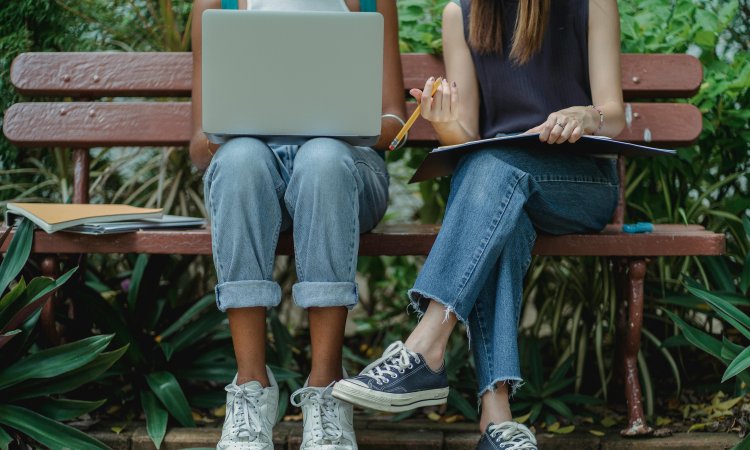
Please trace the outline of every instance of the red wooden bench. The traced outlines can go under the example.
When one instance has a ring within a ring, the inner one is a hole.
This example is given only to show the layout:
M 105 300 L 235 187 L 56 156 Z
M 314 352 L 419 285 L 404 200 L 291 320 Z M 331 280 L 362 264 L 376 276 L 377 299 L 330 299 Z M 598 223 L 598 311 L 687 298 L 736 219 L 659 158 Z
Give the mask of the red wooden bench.
M 27 53 L 19 56 L 12 66 L 11 79 L 18 91 L 27 96 L 62 97 L 72 101 L 54 102 L 45 101 L 15 104 L 5 112 L 4 132 L 8 139 L 19 147 L 61 147 L 71 149 L 75 169 L 73 202 L 89 202 L 89 148 L 117 146 L 185 146 L 191 135 L 191 107 L 188 101 L 91 101 L 107 97 L 190 97 L 192 61 L 190 53 Z M 621 281 L 623 299 L 618 322 L 618 371 L 624 383 L 629 413 L 629 426 L 625 434 L 644 434 L 650 430 L 644 421 L 636 359 L 640 345 L 643 304 L 643 283 L 648 257 L 664 256 L 719 255 L 725 251 L 725 237 L 696 225 L 656 225 L 653 233 L 633 235 L 620 233 L 624 212 L 624 184 L 620 189 L 620 201 L 611 225 L 598 234 L 558 236 L 539 236 L 533 254 L 556 256 L 612 256 Z M 121 235 L 100 237 L 61 233 L 50 235 L 37 231 L 32 250 L 38 254 L 123 253 L 211 254 L 211 242 L 209 229 L 184 231 L 146 231 Z M 695 58 L 685 55 L 645 55 L 627 54 L 622 57 L 623 87 L 626 100 L 657 98 L 689 98 L 697 92 L 702 80 L 702 67 Z M 618 139 L 664 146 L 684 146 L 695 142 L 701 132 L 702 118 L 698 108 L 684 103 L 653 103 L 627 102 L 628 126 Z M 360 254 L 365 255 L 427 255 L 434 241 L 438 225 L 381 225 L 376 230 L 361 237 Z M 444 73 L 441 59 L 429 55 L 411 54 L 402 56 L 405 88 L 422 87 L 426 78 Z M 436 146 L 434 133 L 425 121 L 419 121 L 410 133 L 409 146 Z M 292 253 L 291 236 L 287 234 L 279 240 L 278 254 Z M 51 271 L 55 268 L 50 255 L 43 266 Z M 624 159 L 619 159 L 619 171 L 622 179 L 625 172 Z M 55 324 L 47 307 L 45 322 Z M 407 104 L 410 113 L 415 104 Z

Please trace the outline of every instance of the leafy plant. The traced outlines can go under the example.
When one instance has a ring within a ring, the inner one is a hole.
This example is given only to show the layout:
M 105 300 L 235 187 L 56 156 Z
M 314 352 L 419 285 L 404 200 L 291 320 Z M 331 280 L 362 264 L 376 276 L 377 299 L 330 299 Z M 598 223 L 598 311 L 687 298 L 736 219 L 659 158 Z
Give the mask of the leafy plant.
M 569 388 L 576 382 L 576 377 L 567 377 L 573 365 L 573 359 L 569 356 L 553 369 L 549 376 L 545 376 L 543 360 L 538 341 L 533 338 L 521 339 L 522 371 L 525 375 L 523 388 L 518 390 L 511 408 L 514 413 L 529 413 L 529 423 L 535 422 L 541 416 L 548 425 L 557 422 L 553 414 L 558 414 L 569 420 L 573 419 L 573 411 L 570 405 L 579 405 L 596 404 L 600 401 L 590 396 L 571 392 Z
M 109 381 L 102 385 L 106 390 L 125 385 L 128 389 L 118 389 L 122 396 L 119 400 L 126 405 L 126 410 L 145 413 L 148 433 L 155 445 L 159 447 L 166 432 L 169 417 L 174 418 L 181 426 L 191 427 L 195 426 L 191 408 L 214 408 L 224 403 L 225 393 L 221 387 L 233 379 L 236 367 L 225 315 L 216 308 L 214 293 L 204 295 L 196 300 L 193 293 L 194 281 L 184 270 L 191 262 L 189 258 L 178 258 L 160 255 L 139 255 L 133 259 L 132 269 L 113 280 L 104 282 L 89 270 L 85 286 L 77 287 L 83 294 L 88 308 L 76 319 L 78 328 L 96 328 L 117 334 L 114 341 L 129 345 L 127 353 Z M 280 367 L 274 367 L 274 373 L 281 386 L 299 388 L 299 374 L 281 367 L 290 367 L 291 360 L 284 356 L 279 358 Z M 274 345 L 286 346 L 292 339 L 280 323 L 272 321 Z M 291 355 L 288 351 L 275 352 L 272 348 L 269 355 Z M 281 413 L 287 410 L 283 398 L 280 402 Z
M 59 422 L 72 419 L 97 409 L 106 400 L 90 401 L 69 399 L 63 396 L 96 379 L 118 360 L 128 348 L 122 347 L 109 353 L 104 351 L 112 341 L 113 335 L 97 335 L 78 341 L 43 350 L 32 350 L 36 335 L 35 330 L 41 309 L 48 300 L 47 294 L 52 293 L 67 281 L 76 270 L 72 269 L 56 280 L 46 277 L 37 277 L 26 283 L 22 276 L 10 289 L 9 284 L 19 275 L 29 256 L 33 237 L 33 224 L 25 219 L 19 226 L 0 267 L 0 293 L 5 293 L 0 300 L 0 448 L 7 448 L 14 440 L 11 434 L 18 432 L 50 448 L 104 449 L 104 444 L 80 431 Z M 7 237 L 8 231 L 0 240 L 0 245 Z
M 721 381 L 725 382 L 735 377 L 742 383 L 743 390 L 750 386 L 750 346 L 742 346 L 725 337 L 720 340 L 708 333 L 691 325 L 676 314 L 667 310 L 663 310 L 682 331 L 684 337 L 695 347 L 715 357 L 727 366 Z M 688 291 L 697 298 L 704 302 L 722 319 L 729 325 L 730 329 L 735 330 L 747 339 L 750 339 L 750 317 L 722 295 L 710 292 L 696 283 L 692 283 L 687 286 Z M 746 448 L 750 443 L 750 435 L 734 448 Z M 745 301 L 745 307 L 750 306 L 750 301 Z

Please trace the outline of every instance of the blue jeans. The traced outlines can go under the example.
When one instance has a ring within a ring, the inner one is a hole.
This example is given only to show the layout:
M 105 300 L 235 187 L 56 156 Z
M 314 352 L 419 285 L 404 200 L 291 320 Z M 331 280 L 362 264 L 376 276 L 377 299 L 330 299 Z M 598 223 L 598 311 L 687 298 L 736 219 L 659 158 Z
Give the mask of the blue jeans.
M 204 176 L 204 192 L 211 223 L 213 255 L 218 278 L 216 299 L 219 310 L 259 306 L 272 307 L 281 303 L 280 285 L 272 279 L 276 246 L 280 232 L 292 226 L 298 282 L 293 287 L 293 297 L 296 304 L 304 308 L 340 306 L 352 307 L 359 301 L 355 276 L 360 233 L 374 228 L 385 213 L 387 205 L 389 179 L 383 158 L 370 148 L 353 146 L 338 140 L 327 138 L 312 139 L 301 145 L 270 146 L 257 139 L 243 137 L 229 140 L 217 150 Z
M 470 344 L 474 355 L 480 396 L 500 382 L 510 385 L 512 394 L 521 384 L 517 336 L 521 307 L 523 279 L 530 263 L 537 229 L 543 233 L 558 234 L 599 231 L 609 222 L 617 202 L 617 175 L 615 161 L 565 154 L 561 147 L 552 146 L 544 150 L 526 151 L 514 148 L 480 150 L 462 157 L 453 175 L 450 194 L 441 230 L 409 296 L 412 303 L 420 312 L 424 312 L 431 298 L 446 307 L 446 313 L 453 312 L 461 323 L 468 324 Z

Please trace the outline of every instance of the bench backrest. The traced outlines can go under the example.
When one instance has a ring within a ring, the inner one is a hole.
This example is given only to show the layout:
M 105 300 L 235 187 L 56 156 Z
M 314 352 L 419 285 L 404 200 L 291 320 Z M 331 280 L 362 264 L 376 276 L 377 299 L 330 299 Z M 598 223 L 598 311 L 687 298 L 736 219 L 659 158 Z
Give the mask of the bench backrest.
M 101 53 L 24 53 L 16 58 L 11 69 L 11 82 L 25 96 L 64 97 L 73 101 L 17 103 L 6 111 L 3 129 L 6 137 L 14 144 L 23 147 L 61 147 L 74 149 L 75 181 L 74 202 L 88 202 L 88 148 L 116 146 L 179 146 L 187 144 L 192 134 L 190 102 L 184 100 L 190 96 L 192 84 L 192 57 L 190 53 Z M 691 104 L 671 102 L 645 103 L 644 99 L 676 99 L 692 97 L 698 90 L 702 81 L 702 67 L 697 59 L 689 55 L 645 54 L 624 54 L 622 58 L 622 83 L 626 106 L 627 127 L 617 139 L 666 147 L 690 145 L 696 141 L 702 129 L 701 112 Z M 421 54 L 404 54 L 402 58 L 405 89 L 422 88 L 427 77 L 442 75 L 444 71 L 442 60 L 436 56 Z M 437 144 L 433 130 L 426 121 L 418 121 L 410 133 L 409 146 L 433 147 Z M 111 97 L 173 97 L 175 101 L 100 101 Z M 614 223 L 623 223 L 624 183 L 621 183 L 620 206 L 613 219 Z M 619 160 L 620 175 L 624 179 L 624 159 Z M 407 112 L 412 112 L 416 104 L 407 101 Z

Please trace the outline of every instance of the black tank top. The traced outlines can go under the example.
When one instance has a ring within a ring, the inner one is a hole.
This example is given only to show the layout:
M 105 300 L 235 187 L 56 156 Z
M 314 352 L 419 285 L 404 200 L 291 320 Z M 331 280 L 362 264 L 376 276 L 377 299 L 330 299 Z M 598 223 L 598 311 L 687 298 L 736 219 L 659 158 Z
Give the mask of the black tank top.
M 589 0 L 552 0 L 549 22 L 540 52 L 535 55 L 524 65 L 517 65 L 508 58 L 517 12 L 518 0 L 495 0 L 503 3 L 503 40 L 504 50 L 503 55 L 480 55 L 471 50 L 480 92 L 480 138 L 489 138 L 501 133 L 521 132 L 543 123 L 550 113 L 564 108 L 592 104 L 588 71 L 588 10 Z M 468 40 L 470 9 L 471 0 L 460 0 L 464 23 L 465 36 Z

